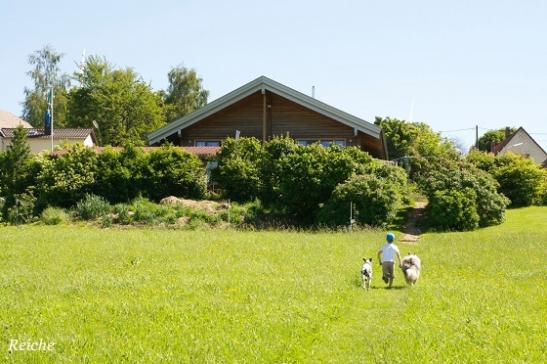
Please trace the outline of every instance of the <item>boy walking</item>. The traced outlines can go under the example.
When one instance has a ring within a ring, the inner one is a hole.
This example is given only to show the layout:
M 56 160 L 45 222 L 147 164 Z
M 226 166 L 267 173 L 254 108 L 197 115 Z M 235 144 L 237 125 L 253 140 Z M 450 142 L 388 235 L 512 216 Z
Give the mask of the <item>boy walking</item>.
M 396 255 L 400 267 L 401 265 L 401 258 L 400 253 L 398 247 L 394 243 L 395 237 L 393 233 L 387 233 L 386 238 L 386 242 L 383 246 L 378 252 L 378 259 L 382 267 L 383 273 L 383 279 L 390 289 L 393 283 L 394 275 L 394 261 Z

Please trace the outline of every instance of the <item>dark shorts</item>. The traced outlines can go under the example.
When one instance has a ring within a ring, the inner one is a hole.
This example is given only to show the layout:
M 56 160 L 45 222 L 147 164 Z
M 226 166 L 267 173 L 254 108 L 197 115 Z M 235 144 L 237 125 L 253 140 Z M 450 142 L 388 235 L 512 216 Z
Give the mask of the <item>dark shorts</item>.
M 388 279 L 393 278 L 394 278 L 394 262 L 387 261 L 383 261 L 385 262 L 382 262 L 383 276 L 384 277 Z

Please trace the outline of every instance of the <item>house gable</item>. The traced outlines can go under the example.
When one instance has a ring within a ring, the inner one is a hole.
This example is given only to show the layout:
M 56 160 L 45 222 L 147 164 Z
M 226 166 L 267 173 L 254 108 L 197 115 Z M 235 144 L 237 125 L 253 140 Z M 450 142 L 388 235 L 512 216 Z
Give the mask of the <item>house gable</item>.
M 502 154 L 510 152 L 527 156 L 539 164 L 543 164 L 547 159 L 547 154 L 539 144 L 528 134 L 524 128 L 520 127 L 518 130 L 504 140 L 500 145 L 496 146 L 496 154 Z
M 157 130 L 149 135 L 149 140 L 150 144 L 157 143 L 173 134 L 178 133 L 196 123 L 254 94 L 268 92 L 274 95 L 280 96 L 286 99 L 347 126 L 358 132 L 364 133 L 380 139 L 381 129 L 375 125 L 333 107 L 299 92 L 266 77 L 262 76 L 208 104 L 203 108 L 174 121 L 164 127 Z

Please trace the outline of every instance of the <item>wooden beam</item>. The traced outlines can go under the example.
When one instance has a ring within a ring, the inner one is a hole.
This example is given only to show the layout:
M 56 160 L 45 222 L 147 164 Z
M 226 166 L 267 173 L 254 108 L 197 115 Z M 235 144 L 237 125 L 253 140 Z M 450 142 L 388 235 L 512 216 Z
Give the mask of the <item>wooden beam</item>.
M 267 105 L 266 90 L 264 89 L 262 89 L 263 103 L 263 111 L 262 130 L 263 141 L 264 143 L 267 139 Z

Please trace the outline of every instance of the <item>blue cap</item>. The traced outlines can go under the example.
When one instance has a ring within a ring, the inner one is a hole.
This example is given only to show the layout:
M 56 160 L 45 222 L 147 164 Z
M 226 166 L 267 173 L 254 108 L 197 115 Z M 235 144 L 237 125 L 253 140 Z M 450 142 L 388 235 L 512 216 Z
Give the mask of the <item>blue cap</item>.
M 389 242 L 393 242 L 395 239 L 395 235 L 392 233 L 387 233 L 386 238 L 387 241 Z

